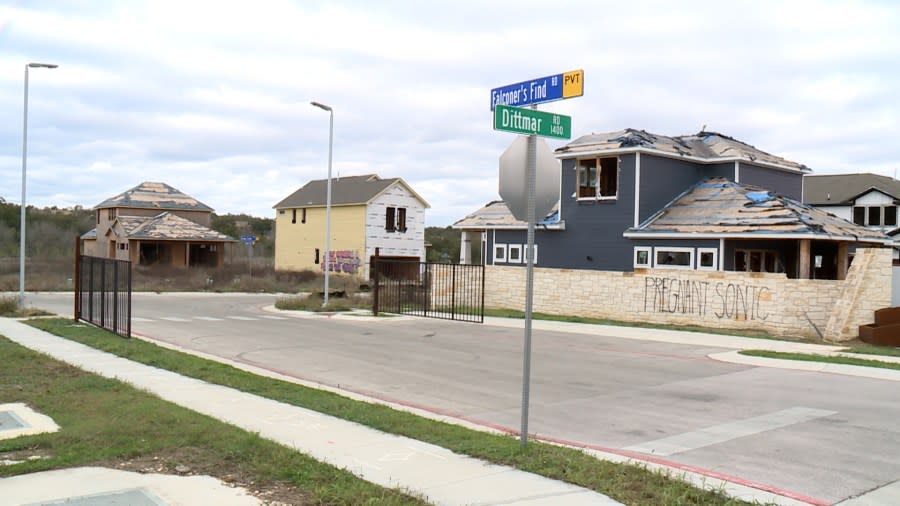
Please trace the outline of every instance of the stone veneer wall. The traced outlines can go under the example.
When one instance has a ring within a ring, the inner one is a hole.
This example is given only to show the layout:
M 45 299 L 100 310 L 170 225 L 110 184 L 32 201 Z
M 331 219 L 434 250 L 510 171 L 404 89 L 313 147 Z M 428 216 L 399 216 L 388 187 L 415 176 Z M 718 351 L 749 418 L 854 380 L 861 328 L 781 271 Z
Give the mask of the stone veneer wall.
M 873 310 L 890 305 L 891 249 L 859 249 L 847 277 L 862 276 L 856 290 L 844 290 L 852 281 L 787 279 L 784 274 L 751 273 L 663 269 L 645 269 L 629 272 L 534 268 L 534 312 L 614 319 L 622 321 L 693 325 L 724 329 L 755 329 L 776 335 L 814 337 L 825 333 L 835 307 L 846 307 L 848 316 L 839 335 L 825 336 L 831 339 L 846 340 L 855 337 L 859 325 L 872 322 Z M 526 269 L 520 267 L 485 266 L 485 307 L 524 309 Z M 858 262 L 867 254 L 871 261 Z

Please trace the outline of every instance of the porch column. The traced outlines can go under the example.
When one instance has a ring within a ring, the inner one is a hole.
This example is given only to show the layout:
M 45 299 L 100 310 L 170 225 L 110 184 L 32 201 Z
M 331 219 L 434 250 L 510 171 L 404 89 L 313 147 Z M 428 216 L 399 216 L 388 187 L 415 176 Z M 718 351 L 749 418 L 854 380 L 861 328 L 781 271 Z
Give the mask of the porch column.
M 190 254 L 190 242 L 186 242 L 185 247 L 185 253 L 184 264 L 185 268 L 190 266 L 189 262 Z
M 799 257 L 799 265 L 797 279 L 810 279 L 810 259 L 811 241 L 808 239 L 804 239 L 800 240 Z
M 471 251 L 471 240 L 469 231 L 464 230 L 461 232 L 460 255 L 460 264 L 472 264 Z
M 837 263 L 837 267 L 836 280 L 845 280 L 848 268 L 848 243 L 844 242 L 838 242 Z

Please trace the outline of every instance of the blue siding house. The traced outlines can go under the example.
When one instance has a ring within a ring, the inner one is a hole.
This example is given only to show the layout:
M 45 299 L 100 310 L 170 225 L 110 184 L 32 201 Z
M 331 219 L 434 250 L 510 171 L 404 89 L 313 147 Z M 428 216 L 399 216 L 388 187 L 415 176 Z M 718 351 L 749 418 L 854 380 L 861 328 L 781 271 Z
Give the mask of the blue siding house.
M 789 277 L 843 279 L 854 247 L 862 243 L 880 245 L 890 241 L 884 236 L 801 204 L 804 175 L 811 170 L 802 164 L 773 155 L 715 131 L 675 137 L 652 134 L 642 130 L 627 129 L 618 132 L 585 135 L 555 151 L 560 163 L 560 202 L 553 212 L 539 221 L 535 234 L 537 267 L 623 271 L 650 268 L 783 272 Z M 483 263 L 495 265 L 525 265 L 526 224 L 512 217 L 502 202 L 493 202 L 454 224 L 463 234 L 463 249 L 476 238 L 482 242 Z M 461 252 L 463 261 L 473 261 L 466 251 Z

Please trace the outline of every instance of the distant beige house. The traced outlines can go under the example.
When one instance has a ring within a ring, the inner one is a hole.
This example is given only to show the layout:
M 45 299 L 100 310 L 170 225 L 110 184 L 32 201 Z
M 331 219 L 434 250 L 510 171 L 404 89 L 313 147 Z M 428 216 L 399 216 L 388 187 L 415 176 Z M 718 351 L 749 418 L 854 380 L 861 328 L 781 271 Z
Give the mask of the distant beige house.
M 190 196 L 164 183 L 156 182 L 144 182 L 137 186 L 106 200 L 94 207 L 96 227 L 82 236 L 84 254 L 101 257 L 129 260 L 136 265 L 167 265 L 179 267 L 192 267 L 196 266 L 217 267 L 223 265 L 225 244 L 235 242 L 232 238 L 210 228 L 213 209 Z

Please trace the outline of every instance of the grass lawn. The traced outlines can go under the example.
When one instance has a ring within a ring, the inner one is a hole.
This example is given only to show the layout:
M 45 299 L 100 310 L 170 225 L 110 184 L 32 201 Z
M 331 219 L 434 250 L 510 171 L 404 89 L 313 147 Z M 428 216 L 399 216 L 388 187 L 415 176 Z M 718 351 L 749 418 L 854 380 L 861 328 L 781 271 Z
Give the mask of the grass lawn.
M 877 355 L 900 357 L 900 348 L 894 347 L 878 346 L 864 343 L 854 345 L 841 351 L 851 353 Z
M 887 369 L 900 370 L 900 363 L 887 362 L 869 359 L 840 356 L 829 356 L 813 354 L 793 353 L 778 352 L 762 350 L 744 350 L 739 352 L 744 355 L 791 360 L 852 365 Z
M 428 419 L 380 405 L 357 401 L 332 393 L 259 376 L 222 364 L 164 348 L 136 339 L 126 340 L 101 329 L 84 325 L 73 326 L 70 319 L 41 319 L 27 322 L 38 328 L 135 361 L 174 371 L 187 376 L 222 385 L 359 423 L 383 431 L 402 435 L 441 446 L 455 452 L 576 484 L 605 494 L 627 505 L 745 505 L 750 503 L 729 498 L 717 491 L 706 491 L 641 467 L 601 461 L 578 450 L 532 441 L 525 450 L 521 449 L 517 438 L 481 432 L 454 425 Z
M 182 473 L 212 475 L 224 481 L 245 487 L 260 498 L 300 505 L 315 504 L 378 504 L 401 505 L 426 504 L 416 498 L 363 481 L 350 473 L 316 461 L 300 453 L 235 427 L 170 403 L 118 381 L 91 374 L 27 349 L 0 336 L 0 354 L 4 362 L 0 370 L 0 399 L 4 402 L 23 402 L 53 419 L 62 429 L 55 433 L 0 440 L 0 460 L 22 460 L 36 455 L 44 458 L 11 465 L 0 465 L 0 477 L 75 466 L 100 466 L 142 472 Z

